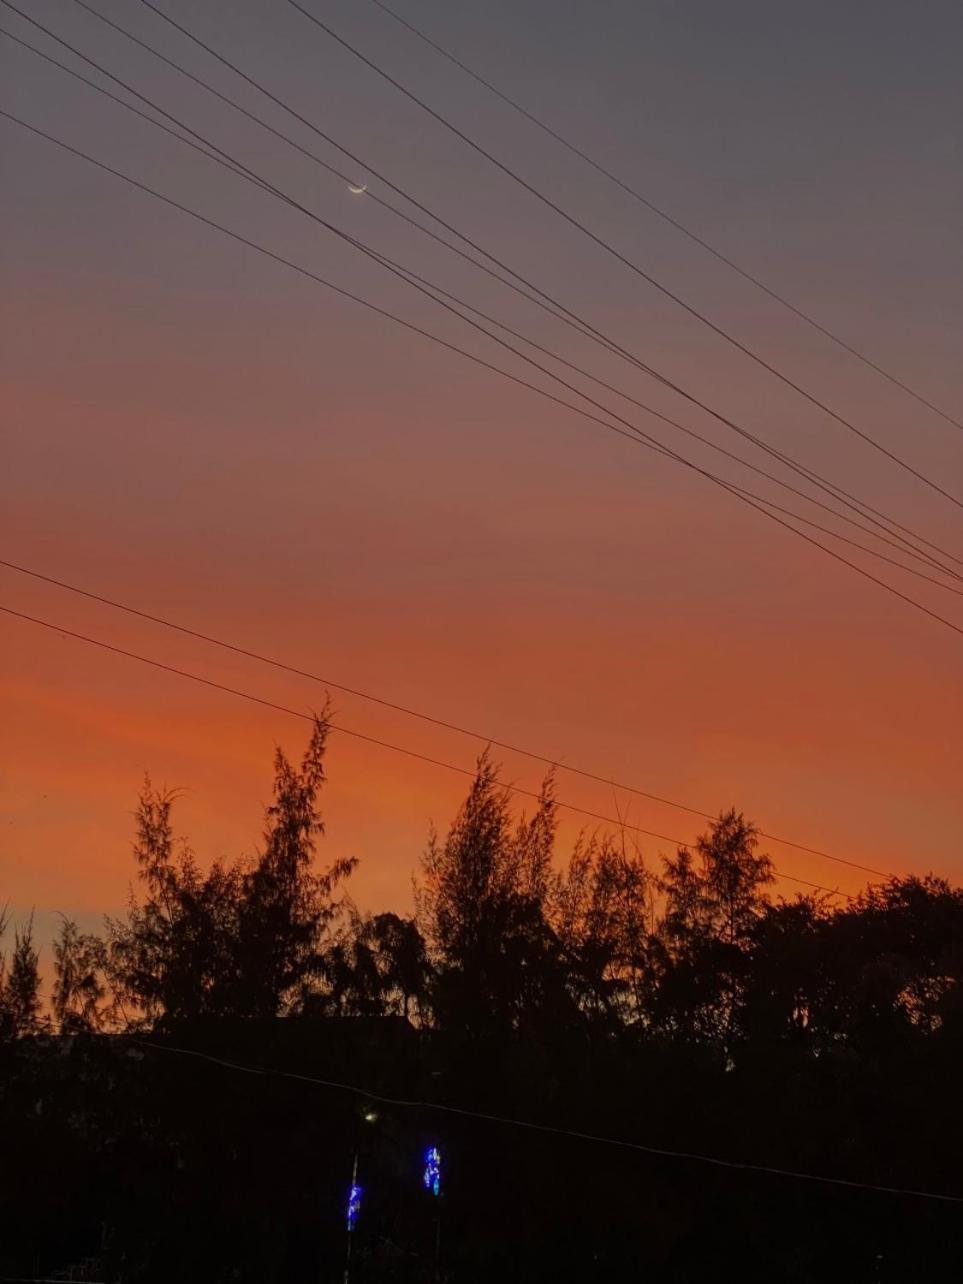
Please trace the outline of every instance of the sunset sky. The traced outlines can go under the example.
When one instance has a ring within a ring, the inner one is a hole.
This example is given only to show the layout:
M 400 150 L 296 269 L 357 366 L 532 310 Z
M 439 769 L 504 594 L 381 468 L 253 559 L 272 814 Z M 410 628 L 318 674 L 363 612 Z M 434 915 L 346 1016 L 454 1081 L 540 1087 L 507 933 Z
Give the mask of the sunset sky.
M 963 876 L 961 638 L 691 473 L 401 329 L 2 120 L 2 557 L 356 687 L 709 812 L 736 804 L 769 832 L 884 870 Z M 689 227 L 956 418 L 962 416 L 963 188 L 959 153 L 961 12 L 955 1 L 809 4 L 522 0 L 395 0 L 399 11 Z M 280 0 L 158 0 L 158 4 L 445 219 L 713 406 L 959 557 L 962 513 L 697 323 L 470 150 Z M 177 820 L 202 861 L 251 851 L 258 840 L 275 743 L 299 754 L 307 727 L 295 720 L 3 616 L 0 895 L 18 920 L 34 909 L 44 939 L 59 910 L 93 924 L 127 899 L 133 807 L 142 775 L 185 790 Z M 894 452 L 951 491 L 963 492 L 963 434 L 805 325 L 559 147 L 365 0 L 307 0 L 311 9 L 593 230 Z M 319 227 L 3 39 L 1 107 L 344 287 L 548 388 L 550 383 Z M 151 59 L 69 0 L 17 0 L 22 8 L 324 217 L 763 467 L 773 464 L 715 421 L 520 300 Z M 330 742 L 324 857 L 359 856 L 353 893 L 365 908 L 405 907 L 430 820 L 444 828 L 465 789 L 465 777 L 335 734 Z M 1 603 L 300 710 L 321 706 L 322 688 L 0 569 Z M 382 195 L 391 193 L 187 42 L 141 4 L 92 0 L 95 6 Z M 483 744 L 335 693 L 336 722 L 468 768 Z M 684 841 L 701 831 L 698 818 L 562 772 L 562 799 Z M 622 413 L 700 463 L 785 502 L 774 488 L 604 393 Z M 852 892 L 865 880 L 859 872 L 767 842 L 780 871 Z M 855 561 L 962 626 L 961 599 L 849 550 Z M 78 67 L 82 65 L 5 8 L 0 25 Z M 539 765 L 502 753 L 506 779 L 537 789 Z M 560 831 L 563 857 L 585 818 L 566 816 Z M 672 846 L 642 837 L 648 859 Z

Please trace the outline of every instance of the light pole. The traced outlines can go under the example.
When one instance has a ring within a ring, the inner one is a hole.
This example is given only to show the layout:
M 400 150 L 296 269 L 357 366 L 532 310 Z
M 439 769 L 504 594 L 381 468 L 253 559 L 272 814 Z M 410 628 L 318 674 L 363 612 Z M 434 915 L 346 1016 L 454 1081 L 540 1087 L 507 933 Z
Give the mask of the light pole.
M 346 1215 L 346 1229 L 347 1239 L 344 1277 L 344 1284 L 350 1284 L 350 1273 L 353 1237 L 356 1221 L 360 1211 L 362 1190 L 358 1182 L 358 1155 L 357 1150 L 354 1156 L 351 1181 L 348 1197 Z
M 344 1284 L 350 1284 L 350 1275 L 354 1232 L 360 1211 L 363 1190 L 358 1181 L 359 1153 L 361 1147 L 361 1137 L 356 1135 L 356 1144 L 346 1210 L 346 1250 L 343 1280 Z M 372 1125 L 378 1121 L 378 1111 L 369 1103 L 360 1109 L 361 1118 L 365 1124 Z
M 441 1214 L 441 1153 L 437 1146 L 432 1145 L 427 1148 L 424 1154 L 424 1162 L 423 1185 L 435 1202 L 435 1241 L 433 1283 L 440 1284 Z

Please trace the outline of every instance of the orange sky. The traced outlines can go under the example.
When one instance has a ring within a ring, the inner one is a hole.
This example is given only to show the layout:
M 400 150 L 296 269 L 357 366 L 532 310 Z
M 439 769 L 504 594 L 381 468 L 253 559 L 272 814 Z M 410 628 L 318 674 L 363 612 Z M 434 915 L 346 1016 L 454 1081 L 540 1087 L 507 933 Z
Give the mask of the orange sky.
M 371 317 L 4 125 L 5 221 L 2 376 L 5 410 L 3 556 L 353 685 L 711 811 L 735 803 L 769 831 L 884 869 L 962 875 L 960 639 L 681 470 Z M 680 116 L 672 68 L 694 78 L 718 59 L 725 32 L 692 32 L 617 5 L 618 20 L 653 39 L 649 82 L 572 18 L 540 48 L 536 92 L 543 109 L 636 180 L 648 177 L 685 218 L 950 409 L 963 401 L 954 371 L 958 197 L 939 146 L 952 69 L 929 58 L 925 95 L 895 52 L 913 34 L 888 9 L 874 48 L 816 5 L 816 28 L 864 52 L 843 71 L 821 47 L 762 30 L 789 79 L 740 63 L 750 81 L 718 86 L 713 124 Z M 122 905 L 131 873 L 130 813 L 142 773 L 186 789 L 178 820 L 202 859 L 249 850 L 258 838 L 274 742 L 298 753 L 305 728 L 292 720 L 3 619 L 0 894 L 16 911 L 96 913 Z M 242 6 L 231 48 L 329 121 L 463 225 L 712 402 L 942 544 L 958 547 L 958 513 L 694 325 L 386 96 L 282 28 L 257 41 L 265 14 L 254 0 Z M 569 206 L 921 469 L 960 489 L 961 435 L 786 317 L 783 312 L 508 122 L 360 17 L 355 32 L 433 90 Z M 4 49 L 12 70 L 7 105 L 345 283 L 490 356 L 492 349 L 286 213 L 226 180 Z M 335 735 L 330 743 L 326 854 L 361 857 L 354 893 L 364 906 L 405 905 L 429 820 L 445 825 L 465 788 L 463 778 Z M 365 206 L 190 99 L 194 118 L 266 164 L 331 217 L 425 266 L 707 433 L 719 428 L 428 250 Z M 301 709 L 321 703 L 319 688 L 1 571 L 1 602 Z M 348 726 L 469 766 L 478 745 L 339 695 L 335 715 Z M 562 774 L 562 798 L 684 840 L 699 831 L 693 817 Z M 770 844 L 779 868 L 831 886 L 858 887 L 858 873 Z M 528 41 L 545 6 L 496 6 L 493 19 Z M 963 621 L 956 599 L 893 571 L 884 574 L 934 608 Z M 805 77 L 821 76 L 828 104 L 856 103 L 848 115 L 813 111 Z M 538 765 L 505 754 L 505 777 L 536 788 Z M 69 6 L 49 0 L 44 14 L 67 31 Z M 654 94 L 668 123 L 660 134 L 648 120 Z M 718 160 L 719 119 L 728 127 L 727 167 Z M 447 29 L 451 40 L 471 37 L 466 16 Z M 332 104 L 351 91 L 353 111 L 331 116 Z M 88 23 L 79 33 L 93 52 L 100 36 Z M 562 824 L 563 854 L 581 821 Z M 585 111 L 571 114 L 573 76 Z

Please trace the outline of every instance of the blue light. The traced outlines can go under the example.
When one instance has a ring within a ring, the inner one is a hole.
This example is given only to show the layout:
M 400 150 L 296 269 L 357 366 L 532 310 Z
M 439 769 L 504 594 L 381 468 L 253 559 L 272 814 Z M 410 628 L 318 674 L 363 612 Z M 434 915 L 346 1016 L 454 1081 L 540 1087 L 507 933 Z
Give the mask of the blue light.
M 440 1193 L 441 1167 L 441 1158 L 439 1149 L 433 1145 L 425 1150 L 425 1166 L 423 1178 L 423 1182 L 426 1190 L 430 1191 L 432 1195 L 437 1197 Z
M 353 1231 L 360 1211 L 362 1194 L 362 1188 L 359 1184 L 355 1183 L 350 1187 L 348 1197 L 346 1223 L 348 1232 Z

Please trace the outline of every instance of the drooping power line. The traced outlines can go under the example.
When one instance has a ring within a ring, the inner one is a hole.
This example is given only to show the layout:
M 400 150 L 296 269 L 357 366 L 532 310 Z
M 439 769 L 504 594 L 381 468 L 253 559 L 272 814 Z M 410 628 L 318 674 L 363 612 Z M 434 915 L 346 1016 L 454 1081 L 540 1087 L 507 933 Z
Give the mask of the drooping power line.
M 356 687 L 332 680 L 324 676 L 163 617 L 0 557 L 0 566 L 77 595 L 277 669 L 441 728 L 530 759 L 550 768 L 555 768 L 708 820 L 715 819 L 710 812 L 656 794 L 605 776 L 598 772 L 570 764 L 497 737 L 480 732 Z M 759 830 L 759 837 L 886 879 L 893 877 L 889 873 Z
M 494 1124 L 558 1136 L 582 1142 L 639 1151 L 653 1156 L 709 1165 L 758 1174 L 888 1195 L 963 1204 L 963 1196 L 858 1181 L 722 1158 L 699 1153 L 682 1151 L 506 1116 L 498 1115 L 426 1100 L 396 1098 L 370 1091 L 360 1086 L 296 1073 L 239 1063 L 197 1050 L 133 1037 L 133 1043 L 155 1051 L 199 1059 L 238 1072 L 262 1077 L 287 1079 L 352 1094 L 390 1108 L 434 1111 Z
M 311 723 L 316 720 L 314 714 L 286 706 L 248 691 L 219 682 L 52 622 L 0 604 L 0 612 L 59 634 L 64 639 L 72 639 L 206 687 Z M 341 723 L 328 722 L 329 729 L 365 743 L 474 779 L 476 771 L 349 728 Z M 679 848 L 690 850 L 692 844 L 562 800 L 555 799 L 555 805 L 574 814 L 611 826 L 615 829 L 641 835 L 670 843 Z M 780 877 L 824 893 L 856 900 L 853 894 L 809 881 L 787 873 L 772 865 L 772 871 Z M 496 778 L 494 783 L 508 794 L 524 797 L 540 802 L 543 794 Z
M 218 158 L 210 155 L 212 154 L 204 152 L 206 153 L 204 154 L 210 156 L 211 159 L 216 159 Z M 122 177 L 127 178 L 127 176 L 118 174 L 118 176 Z M 182 141 L 187 142 L 190 140 L 182 139 L 180 140 Z M 83 153 L 78 153 L 76 152 L 74 153 L 83 156 Z M 152 121 L 151 123 L 157 124 L 159 122 L 156 122 Z M 50 141 L 58 141 L 59 143 L 59 140 L 50 139 L 52 140 Z M 118 172 L 117 171 L 111 171 L 109 172 L 116 173 Z M 145 190 L 150 191 L 150 189 L 143 188 L 145 189 L 142 190 Z M 87 159 L 91 159 L 92 158 L 86 157 L 83 158 Z M 152 192 L 151 194 L 157 195 L 158 194 Z M 129 104 L 128 104 L 124 104 L 122 105 L 129 106 Z M 879 871 L 869 871 L 872 872 L 881 872 Z M 852 862 L 846 862 L 844 863 L 848 863 L 852 864 Z M 107 168 L 108 167 L 100 166 L 103 168 Z M 787 841 L 785 840 L 776 840 L 779 841 Z M 4 113 L 4 115 L 8 115 L 8 113 Z M 13 119 L 17 118 L 11 117 L 9 118 Z M 24 123 L 19 121 L 16 123 Z M 45 135 L 43 136 L 47 137 L 51 136 Z M 243 177 L 244 175 L 242 172 L 241 176 Z M 177 208 L 185 208 L 180 206 Z M 211 224 L 212 226 L 216 226 L 217 225 Z M 94 86 L 98 89 L 100 87 Z M 100 163 L 98 162 L 93 162 L 98 164 Z M 134 181 L 129 179 L 128 179 L 128 181 Z M 168 199 L 163 197 L 162 197 L 162 199 Z M 246 242 L 250 245 L 252 243 Z M 642 792 L 640 791 L 633 791 L 636 792 Z M 671 841 L 677 841 L 675 840 L 668 840 Z M 839 859 L 837 858 L 830 858 L 833 859 Z M 208 222 L 210 221 L 208 220 L 204 220 Z M 184 211 L 187 212 L 192 212 L 190 211 Z M 888 586 L 883 585 L 887 588 Z M 806 849 L 809 850 L 814 850 L 812 849 Z M 816 853 L 819 854 L 824 854 L 822 853 Z M 234 171 L 237 172 L 241 172 L 239 171 Z M 259 247 L 254 247 L 257 248 L 261 248 Z M 910 569 L 908 568 L 903 568 L 906 569 Z M 527 752 L 525 751 L 520 751 L 523 752 Z M 862 867 L 865 868 L 869 868 L 867 867 Z M 40 131 L 36 131 L 34 132 L 38 132 Z M 71 149 L 69 150 L 73 150 L 75 149 Z M 168 203 L 172 203 L 174 202 L 170 202 Z M 219 230 L 223 230 L 225 229 L 221 229 Z M 348 297 L 352 297 L 354 296 L 350 296 Z M 659 837 L 663 837 L 665 836 L 661 836 Z M 289 266 L 291 266 L 290 263 Z M 140 186 L 142 185 L 137 185 Z M 273 256 L 276 257 L 278 256 Z M 283 261 L 285 260 L 280 260 Z M 767 501 L 762 501 L 765 502 Z M 605 782 L 608 783 L 610 782 Z

